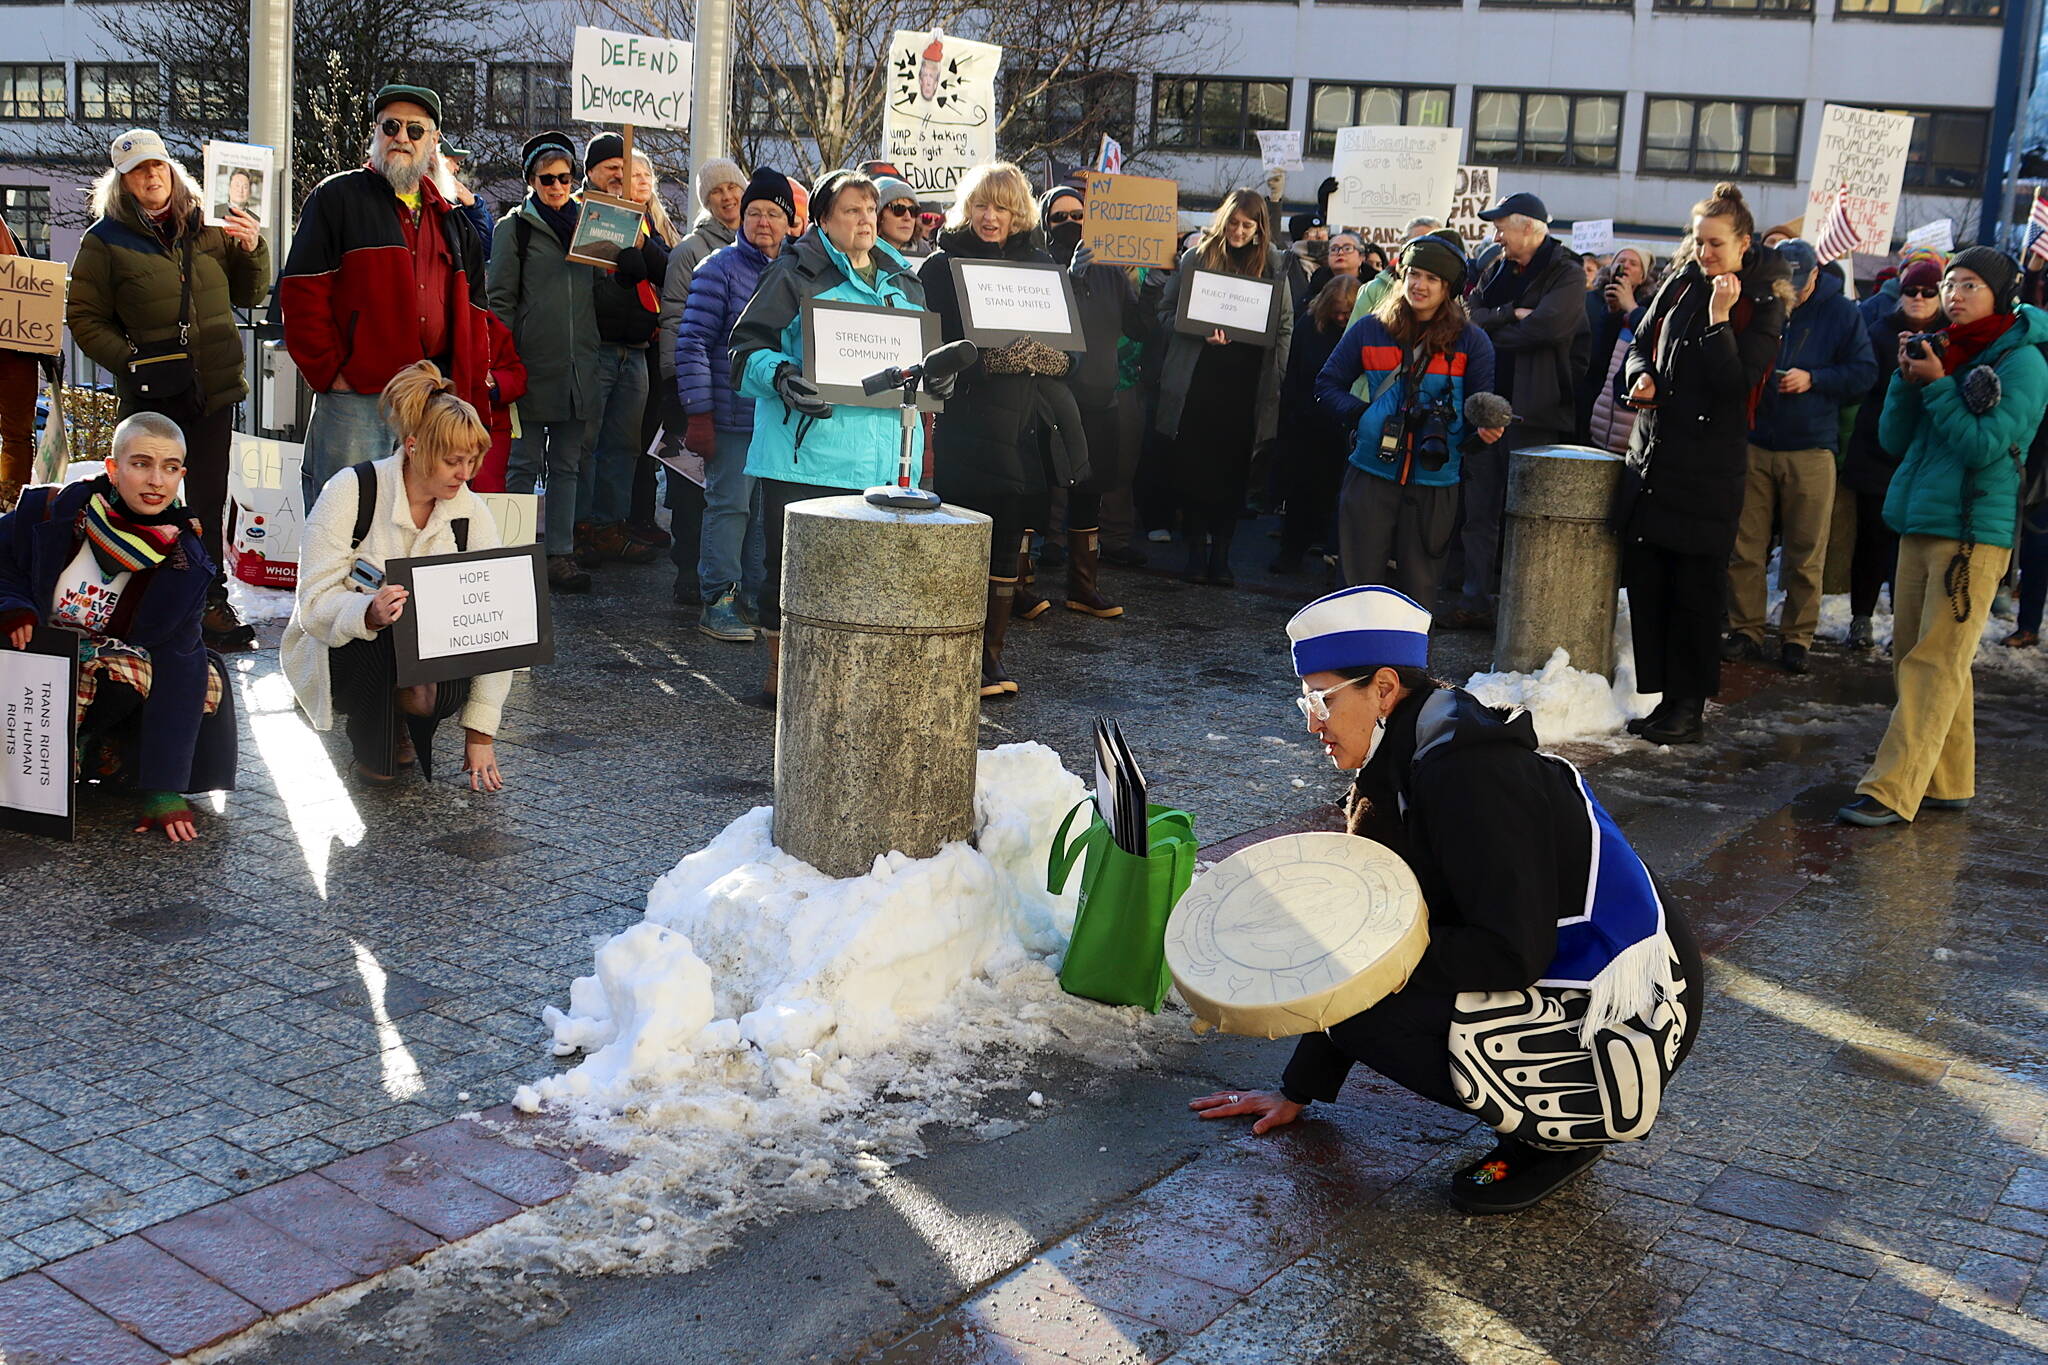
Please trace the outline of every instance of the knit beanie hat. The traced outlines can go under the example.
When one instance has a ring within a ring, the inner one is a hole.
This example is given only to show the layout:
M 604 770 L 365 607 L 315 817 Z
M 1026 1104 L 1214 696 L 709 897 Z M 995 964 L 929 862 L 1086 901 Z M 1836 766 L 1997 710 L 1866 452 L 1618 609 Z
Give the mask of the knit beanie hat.
M 545 131 L 532 136 L 523 144 L 521 156 L 522 178 L 530 178 L 535 169 L 539 153 L 548 150 L 569 160 L 573 166 L 575 159 L 575 150 L 573 142 L 566 134 L 556 131 Z
M 584 163 L 586 174 L 605 161 L 616 158 L 623 158 L 625 151 L 623 138 L 619 133 L 605 132 L 597 135 L 590 140 L 585 150 Z
M 742 193 L 741 210 L 743 216 L 748 205 L 756 201 L 767 201 L 780 207 L 791 225 L 795 223 L 796 212 L 794 197 L 788 177 L 773 168 L 763 167 L 757 169 Z
M 1898 262 L 1901 270 L 1915 261 L 1924 260 L 1931 262 L 1938 272 L 1946 266 L 1948 258 L 1947 254 L 1931 246 L 1922 243 L 1901 248 L 1898 254 Z
M 722 185 L 731 184 L 744 189 L 748 183 L 748 179 L 736 161 L 722 156 L 706 160 L 696 174 L 696 191 L 699 204 L 708 207 L 708 197 L 710 192 Z
M 821 178 L 816 188 L 810 192 L 808 210 L 811 221 L 822 222 L 831 212 L 833 201 L 847 182 L 858 177 L 864 178 L 860 172 L 843 168 L 831 171 Z M 878 212 L 882 202 L 878 200 L 876 207 Z
M 1910 262 L 1898 275 L 1901 290 L 1912 288 L 1938 288 L 1942 277 L 1942 269 L 1934 260 L 1923 257 Z
M 885 208 L 893 202 L 906 199 L 917 204 L 917 194 L 908 183 L 897 177 L 884 175 L 875 177 L 878 194 L 878 207 Z
M 1401 250 L 1399 259 L 1402 269 L 1419 268 L 1442 279 L 1450 293 L 1456 297 L 1462 290 L 1469 266 L 1464 252 L 1437 234 L 1427 234 L 1411 241 Z
M 1964 268 L 1977 274 L 1992 291 L 1996 312 L 2012 312 L 2016 301 L 2020 270 L 2016 262 L 2009 256 L 1989 246 L 1976 245 L 1960 250 L 1949 260 L 1945 274 Z

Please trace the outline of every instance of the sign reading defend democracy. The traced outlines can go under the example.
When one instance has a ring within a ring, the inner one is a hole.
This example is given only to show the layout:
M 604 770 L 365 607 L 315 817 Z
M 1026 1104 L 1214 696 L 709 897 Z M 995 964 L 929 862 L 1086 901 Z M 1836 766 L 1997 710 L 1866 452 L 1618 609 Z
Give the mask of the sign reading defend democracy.
M 0 348 L 56 355 L 61 352 L 65 313 L 66 266 L 60 262 L 46 261 L 19 255 L 0 256 Z
M 692 90 L 692 48 L 690 42 L 581 26 L 575 29 L 572 66 L 573 118 L 595 122 L 683 129 L 689 128 Z
M 1422 215 L 1442 221 L 1449 217 L 1457 185 L 1458 156 L 1463 138 L 1463 129 L 1398 126 L 1363 126 L 1338 129 L 1333 171 L 1338 183 L 1327 210 L 1333 227 L 1366 229 L 1376 242 L 1399 241 L 1409 221 Z
M 1173 180 L 1131 175 L 1090 172 L 1084 173 L 1086 209 L 1084 241 L 1099 263 L 1132 266 L 1172 267 L 1178 236 L 1178 185 Z
M 1805 214 L 1808 235 L 1816 240 L 1829 215 L 1838 191 L 1846 184 L 1848 215 L 1857 230 L 1857 251 L 1876 254 L 1888 253 L 1894 229 L 1914 121 L 1912 117 L 1829 103 L 1824 108 Z

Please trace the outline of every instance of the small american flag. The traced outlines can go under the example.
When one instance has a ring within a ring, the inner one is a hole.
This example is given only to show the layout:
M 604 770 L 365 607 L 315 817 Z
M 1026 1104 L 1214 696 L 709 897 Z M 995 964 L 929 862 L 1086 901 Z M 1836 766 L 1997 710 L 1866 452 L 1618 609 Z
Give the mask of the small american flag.
M 2030 212 L 2028 226 L 2031 237 L 2027 255 L 2037 263 L 2048 261 L 2048 200 L 2038 188 Z
M 1102 139 L 1095 170 L 1108 174 L 1119 174 L 1123 172 L 1124 152 L 1119 142 L 1105 134 Z
M 1823 229 L 1815 245 L 1819 263 L 1824 264 L 1849 255 L 1859 245 L 1859 232 L 1850 216 L 1847 187 L 1845 183 L 1839 186 L 1829 209 Z

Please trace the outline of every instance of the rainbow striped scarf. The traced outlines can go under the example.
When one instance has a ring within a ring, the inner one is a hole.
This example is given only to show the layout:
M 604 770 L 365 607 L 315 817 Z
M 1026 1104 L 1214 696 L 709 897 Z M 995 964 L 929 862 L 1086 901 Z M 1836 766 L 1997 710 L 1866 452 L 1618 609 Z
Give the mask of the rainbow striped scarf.
M 94 557 L 102 572 L 110 579 L 122 572 L 140 572 L 161 563 L 176 545 L 184 523 L 183 514 L 155 523 L 138 521 L 105 492 L 96 492 L 86 503 L 83 516 L 84 531 Z

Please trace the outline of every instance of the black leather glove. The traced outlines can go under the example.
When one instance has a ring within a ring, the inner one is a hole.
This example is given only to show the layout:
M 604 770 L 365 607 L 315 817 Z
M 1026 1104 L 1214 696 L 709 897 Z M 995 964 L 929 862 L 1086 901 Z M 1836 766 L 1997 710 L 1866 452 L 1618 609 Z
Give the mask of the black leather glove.
M 616 262 L 615 278 L 622 287 L 631 289 L 648 278 L 647 265 L 644 255 L 638 247 L 629 247 L 619 252 Z
M 790 409 L 802 415 L 816 419 L 830 418 L 834 412 L 832 403 L 822 397 L 816 385 L 804 378 L 796 365 L 785 362 L 776 372 L 773 384 L 774 389 Z
M 942 402 L 951 399 L 956 389 L 958 377 L 957 372 L 940 376 L 924 378 L 922 388 L 925 393 Z

